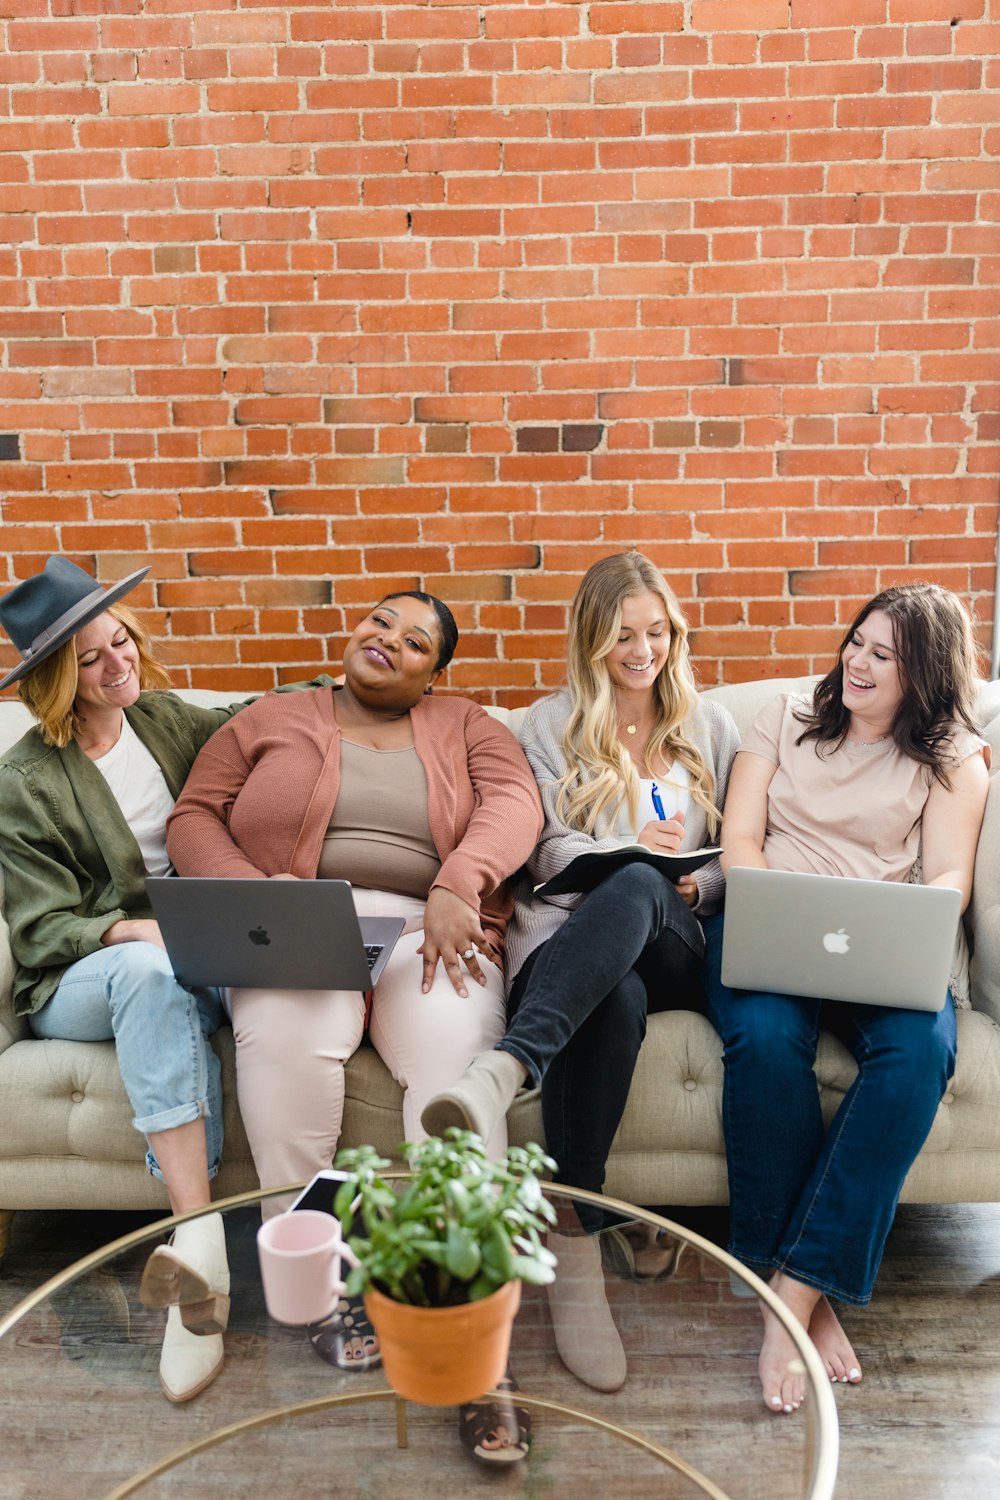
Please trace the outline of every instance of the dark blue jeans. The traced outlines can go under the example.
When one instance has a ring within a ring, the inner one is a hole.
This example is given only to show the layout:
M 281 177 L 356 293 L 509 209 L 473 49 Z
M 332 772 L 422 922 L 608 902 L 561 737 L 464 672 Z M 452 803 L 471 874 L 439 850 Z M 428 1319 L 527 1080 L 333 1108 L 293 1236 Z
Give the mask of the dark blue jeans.
M 727 1152 L 731 1216 L 730 1252 L 756 1268 L 777 1268 L 840 1299 L 857 1304 L 868 1303 L 904 1179 L 928 1135 L 956 1061 L 956 1022 L 951 994 L 939 1013 L 739 991 L 725 986 L 720 978 L 723 920 L 720 915 L 706 922 L 705 986 L 709 1017 L 723 1040 L 725 1068 L 723 1121 Z M 821 1013 L 823 1026 L 836 1034 L 854 1056 L 859 1072 L 825 1133 L 814 1067 Z
M 621 867 L 591 892 L 554 935 L 532 953 L 515 978 L 510 997 L 512 1017 L 498 1046 L 522 1062 L 535 1086 L 541 1085 L 543 1120 L 547 1148 L 558 1164 L 555 1181 L 599 1192 L 603 1189 L 606 1161 L 625 1107 L 649 1012 L 673 1009 L 704 1009 L 701 975 L 704 942 L 701 925 L 670 883 L 650 867 L 639 863 Z M 603 1214 L 581 1205 L 577 1213 L 588 1232 L 602 1228 Z

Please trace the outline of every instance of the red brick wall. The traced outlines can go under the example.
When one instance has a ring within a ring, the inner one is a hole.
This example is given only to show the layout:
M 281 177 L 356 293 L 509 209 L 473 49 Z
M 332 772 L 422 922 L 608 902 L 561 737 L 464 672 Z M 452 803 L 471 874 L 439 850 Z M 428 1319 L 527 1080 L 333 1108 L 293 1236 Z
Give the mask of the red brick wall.
M 635 544 L 664 566 L 687 610 L 704 682 L 824 666 L 846 610 L 884 582 L 931 576 L 968 597 L 989 634 L 997 510 L 1000 295 L 1000 28 L 983 0 L 626 0 L 349 4 L 262 0 L 16 0 L 0 22 L 0 488 L 4 543 L 0 589 L 62 549 L 110 580 L 152 557 L 154 580 L 139 592 L 185 681 L 253 688 L 337 661 L 345 629 L 384 587 L 419 583 L 453 602 L 464 636 L 450 686 L 513 703 L 560 679 L 566 602 L 589 562 Z

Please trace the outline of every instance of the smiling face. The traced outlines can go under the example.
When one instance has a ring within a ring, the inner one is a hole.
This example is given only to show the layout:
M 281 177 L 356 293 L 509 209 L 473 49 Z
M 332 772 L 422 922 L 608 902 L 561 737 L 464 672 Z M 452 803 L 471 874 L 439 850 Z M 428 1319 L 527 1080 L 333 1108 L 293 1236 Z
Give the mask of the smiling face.
M 630 692 L 651 691 L 654 683 L 667 661 L 671 642 L 671 627 L 665 611 L 664 601 L 652 591 L 626 597 L 622 602 L 621 623 L 618 640 L 604 660 L 613 686 Z
M 879 733 L 888 733 L 904 695 L 904 685 L 899 664 L 892 621 L 884 611 L 873 610 L 859 625 L 842 651 L 841 660 L 843 671 L 842 700 L 854 719 L 859 720 L 863 728 Z
M 343 663 L 348 685 L 358 700 L 371 708 L 381 707 L 395 714 L 412 708 L 438 676 L 437 662 L 441 646 L 441 630 L 433 607 L 404 594 L 379 605 L 358 625 L 345 648 Z
M 78 680 L 75 702 L 78 715 L 83 719 L 93 716 L 94 711 L 120 710 L 133 704 L 139 696 L 140 687 L 138 647 L 123 623 L 106 611 L 78 632 L 73 641 L 77 662 Z

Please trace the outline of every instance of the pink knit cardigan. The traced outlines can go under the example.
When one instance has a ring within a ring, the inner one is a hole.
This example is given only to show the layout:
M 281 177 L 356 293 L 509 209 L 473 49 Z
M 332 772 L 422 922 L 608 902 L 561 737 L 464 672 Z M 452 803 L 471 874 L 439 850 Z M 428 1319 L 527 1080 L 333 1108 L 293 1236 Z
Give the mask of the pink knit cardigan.
M 180 875 L 256 877 L 285 873 L 313 879 L 340 782 L 340 732 L 333 711 L 332 689 L 323 688 L 263 697 L 222 726 L 199 753 L 166 828 L 169 856 Z M 427 777 L 429 828 L 442 865 L 434 884 L 449 889 L 477 910 L 501 948 L 513 901 L 506 881 L 532 853 L 542 828 L 542 810 L 534 776 L 514 736 L 468 699 L 423 697 L 411 711 L 414 745 Z

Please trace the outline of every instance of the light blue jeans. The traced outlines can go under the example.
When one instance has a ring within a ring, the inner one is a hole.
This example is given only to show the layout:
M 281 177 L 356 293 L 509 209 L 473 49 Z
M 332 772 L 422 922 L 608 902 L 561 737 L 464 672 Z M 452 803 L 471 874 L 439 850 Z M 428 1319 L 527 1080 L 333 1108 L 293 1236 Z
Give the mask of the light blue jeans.
M 134 1113 L 133 1126 L 148 1137 L 204 1118 L 210 1178 L 218 1172 L 223 1136 L 221 1066 L 206 1038 L 225 1020 L 217 989 L 188 990 L 175 977 L 164 949 L 147 942 L 130 942 L 102 948 L 68 967 L 50 1000 L 28 1019 L 32 1032 L 38 1038 L 80 1041 L 115 1040 L 119 1069 Z M 147 1152 L 147 1166 L 153 1175 L 164 1180 L 152 1151 Z

